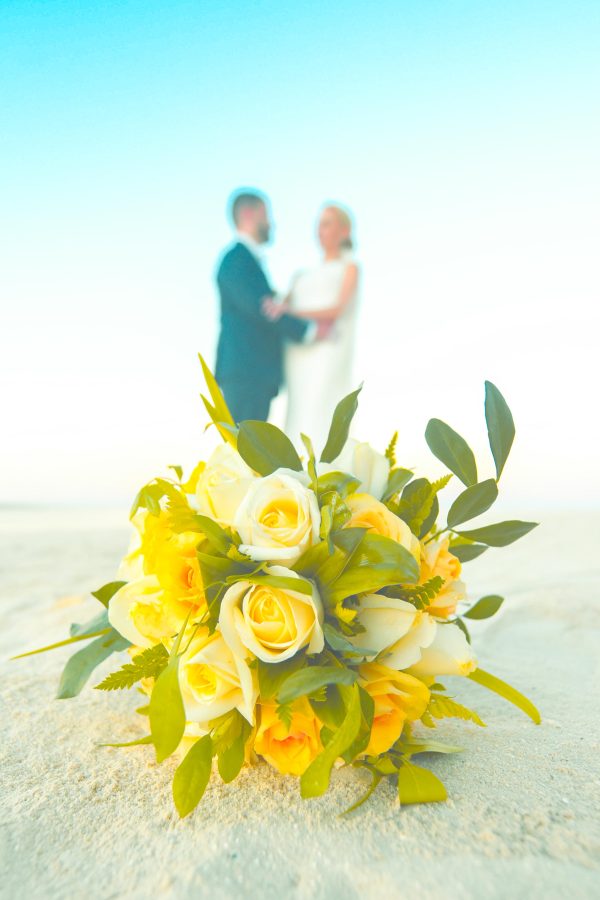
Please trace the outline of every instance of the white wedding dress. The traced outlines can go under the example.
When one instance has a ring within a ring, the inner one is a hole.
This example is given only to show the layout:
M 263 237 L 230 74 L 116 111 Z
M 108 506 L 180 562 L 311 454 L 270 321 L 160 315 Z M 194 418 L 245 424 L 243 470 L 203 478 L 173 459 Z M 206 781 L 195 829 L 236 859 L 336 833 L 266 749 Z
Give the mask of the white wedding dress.
M 286 431 L 296 446 L 301 447 L 300 433 L 308 435 L 313 442 L 317 458 L 326 441 L 332 415 L 337 403 L 353 389 L 352 376 L 357 298 L 355 294 L 342 315 L 338 318 L 328 339 L 307 344 L 287 343 L 285 355 L 285 374 L 288 393 Z M 348 264 L 353 261 L 351 255 L 347 253 L 338 259 L 322 262 L 318 265 L 299 274 L 293 284 L 290 300 L 290 313 L 332 308 L 337 304 L 344 275 Z

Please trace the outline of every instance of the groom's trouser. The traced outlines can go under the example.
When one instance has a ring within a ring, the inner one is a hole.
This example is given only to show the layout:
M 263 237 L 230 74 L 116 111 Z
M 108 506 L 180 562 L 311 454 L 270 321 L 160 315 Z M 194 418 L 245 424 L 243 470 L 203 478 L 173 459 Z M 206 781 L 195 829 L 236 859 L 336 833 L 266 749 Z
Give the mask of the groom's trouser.
M 271 387 L 267 387 L 255 384 L 249 377 L 248 381 L 225 379 L 220 385 L 227 405 L 236 423 L 250 419 L 254 420 L 267 421 L 271 404 L 274 394 Z

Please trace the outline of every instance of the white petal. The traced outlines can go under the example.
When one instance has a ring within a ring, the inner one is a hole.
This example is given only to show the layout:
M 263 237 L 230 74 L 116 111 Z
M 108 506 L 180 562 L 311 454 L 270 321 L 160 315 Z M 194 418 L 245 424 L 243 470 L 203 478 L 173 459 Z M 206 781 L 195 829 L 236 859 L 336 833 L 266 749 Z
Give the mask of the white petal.
M 443 675 L 457 675 L 466 676 L 477 668 L 477 662 L 471 647 L 467 641 L 465 636 L 458 626 L 450 623 L 442 625 L 438 624 L 434 640 L 428 647 L 424 648 L 420 660 L 412 668 L 412 672 L 418 675 L 427 675 L 435 677 Z
M 420 660 L 423 648 L 429 646 L 435 638 L 437 625 L 433 618 L 426 613 L 422 613 L 420 617 L 406 635 L 390 648 L 381 658 L 382 663 L 396 670 L 404 670 Z
M 135 646 L 142 647 L 152 647 L 155 642 L 142 635 L 137 628 L 131 615 L 131 608 L 138 603 L 153 603 L 160 591 L 160 586 L 158 580 L 155 576 L 145 576 L 125 585 L 116 592 L 109 602 L 108 611 L 108 618 L 111 625 L 125 638 Z

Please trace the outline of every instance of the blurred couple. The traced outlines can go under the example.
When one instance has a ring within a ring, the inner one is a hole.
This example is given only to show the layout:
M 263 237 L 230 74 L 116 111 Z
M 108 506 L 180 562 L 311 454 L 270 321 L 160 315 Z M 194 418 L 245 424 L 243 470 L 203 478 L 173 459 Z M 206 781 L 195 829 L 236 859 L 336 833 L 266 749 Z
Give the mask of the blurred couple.
M 267 421 L 272 400 L 285 382 L 288 396 L 286 432 L 295 444 L 299 445 L 301 432 L 311 436 L 317 450 L 324 445 L 334 407 L 351 389 L 354 338 L 359 272 L 352 253 L 352 222 L 347 212 L 339 206 L 329 205 L 323 208 L 318 223 L 318 239 L 323 253 L 319 264 L 296 275 L 286 296 L 281 298 L 271 286 L 264 268 L 263 249 L 269 241 L 272 228 L 267 197 L 257 192 L 244 191 L 234 194 L 231 203 L 231 215 L 236 232 L 233 244 L 225 252 L 217 271 L 217 282 L 220 299 L 220 333 L 217 352 L 216 377 L 236 422 L 248 419 Z

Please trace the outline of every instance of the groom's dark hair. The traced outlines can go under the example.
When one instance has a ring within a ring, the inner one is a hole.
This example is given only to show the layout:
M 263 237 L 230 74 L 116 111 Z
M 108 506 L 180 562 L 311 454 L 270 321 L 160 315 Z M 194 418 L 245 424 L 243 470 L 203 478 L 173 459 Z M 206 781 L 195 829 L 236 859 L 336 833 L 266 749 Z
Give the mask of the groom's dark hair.
M 235 192 L 230 199 L 230 213 L 234 223 L 237 225 L 239 220 L 242 209 L 247 208 L 255 209 L 259 206 L 263 205 L 267 205 L 267 197 L 258 191 L 250 190 L 240 190 Z

